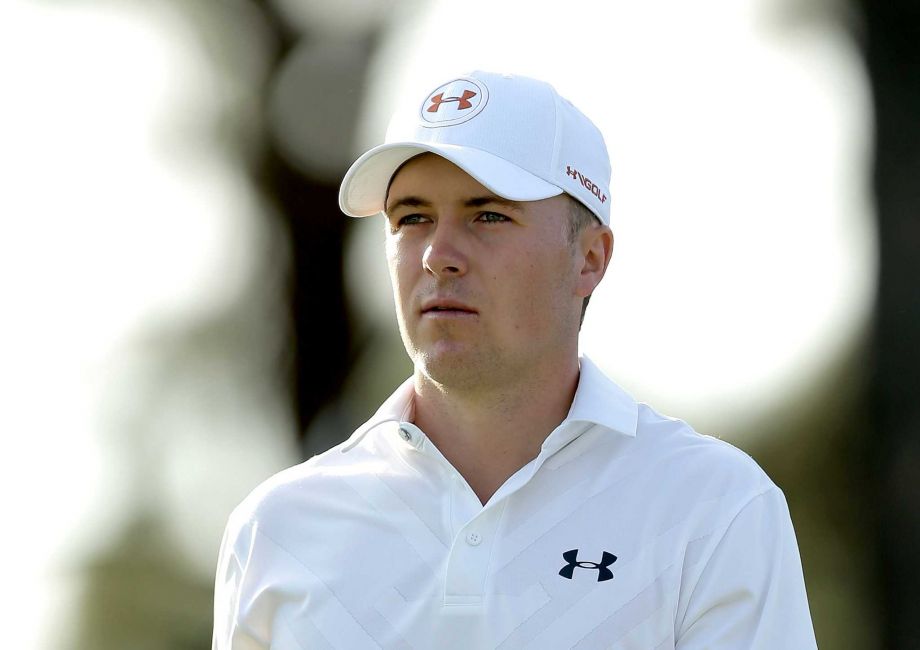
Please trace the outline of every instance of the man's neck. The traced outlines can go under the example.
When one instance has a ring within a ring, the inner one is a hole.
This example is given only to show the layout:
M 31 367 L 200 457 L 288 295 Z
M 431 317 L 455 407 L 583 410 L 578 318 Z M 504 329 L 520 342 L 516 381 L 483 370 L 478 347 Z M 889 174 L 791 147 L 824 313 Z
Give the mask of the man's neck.
M 579 372 L 578 360 L 574 356 L 567 364 L 544 364 L 513 384 L 506 383 L 470 392 L 453 390 L 448 386 L 439 385 L 417 370 L 415 377 L 415 422 L 464 478 L 484 505 L 508 478 L 538 455 L 545 439 L 568 413 L 578 384 Z

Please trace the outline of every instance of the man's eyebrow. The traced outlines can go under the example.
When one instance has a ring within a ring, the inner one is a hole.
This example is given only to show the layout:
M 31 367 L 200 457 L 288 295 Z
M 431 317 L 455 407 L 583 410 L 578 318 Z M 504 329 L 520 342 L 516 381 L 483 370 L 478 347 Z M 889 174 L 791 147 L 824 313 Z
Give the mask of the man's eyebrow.
M 400 207 L 408 207 L 412 208 L 423 207 L 430 207 L 431 203 L 419 197 L 413 196 L 406 196 L 395 201 L 391 204 L 385 207 L 384 213 L 389 213 Z

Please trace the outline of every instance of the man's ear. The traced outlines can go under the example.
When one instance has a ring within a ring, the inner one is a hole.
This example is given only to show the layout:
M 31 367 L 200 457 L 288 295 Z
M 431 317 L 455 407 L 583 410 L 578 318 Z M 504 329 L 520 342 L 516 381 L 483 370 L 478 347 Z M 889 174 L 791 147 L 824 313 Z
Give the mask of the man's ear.
M 598 223 L 583 229 L 579 236 L 578 249 L 581 266 L 576 285 L 576 291 L 578 296 L 583 298 L 591 295 L 603 277 L 612 257 L 614 241 L 613 233 L 609 227 Z

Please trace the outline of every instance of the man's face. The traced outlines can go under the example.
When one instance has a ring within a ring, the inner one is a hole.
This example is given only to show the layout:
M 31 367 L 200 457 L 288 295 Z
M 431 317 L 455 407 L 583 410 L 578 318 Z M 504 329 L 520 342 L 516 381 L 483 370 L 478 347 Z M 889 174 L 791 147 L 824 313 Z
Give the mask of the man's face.
M 411 160 L 396 173 L 387 196 L 387 254 L 402 340 L 416 367 L 435 381 L 450 386 L 476 388 L 519 379 L 538 365 L 550 363 L 577 350 L 577 332 L 582 296 L 578 294 L 580 263 L 575 247 L 566 237 L 570 207 L 564 195 L 527 203 L 502 200 L 455 165 L 435 155 L 426 153 Z

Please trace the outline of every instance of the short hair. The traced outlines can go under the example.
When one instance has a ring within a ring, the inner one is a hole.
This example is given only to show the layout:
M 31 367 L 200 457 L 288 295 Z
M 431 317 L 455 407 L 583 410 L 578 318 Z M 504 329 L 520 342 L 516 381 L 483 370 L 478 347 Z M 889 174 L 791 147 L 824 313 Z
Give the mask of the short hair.
M 576 199 L 567 194 L 565 194 L 569 204 L 569 213 L 566 228 L 566 233 L 569 244 L 574 246 L 580 234 L 588 227 L 599 222 L 598 218 L 586 206 Z M 580 327 L 583 323 L 588 304 L 591 296 L 589 294 L 583 301 L 580 319 Z
M 593 224 L 599 223 L 599 221 L 592 211 L 579 201 L 567 194 L 565 194 L 569 204 L 569 218 L 567 224 L 567 235 L 569 243 L 574 245 L 578 237 L 584 229 Z

